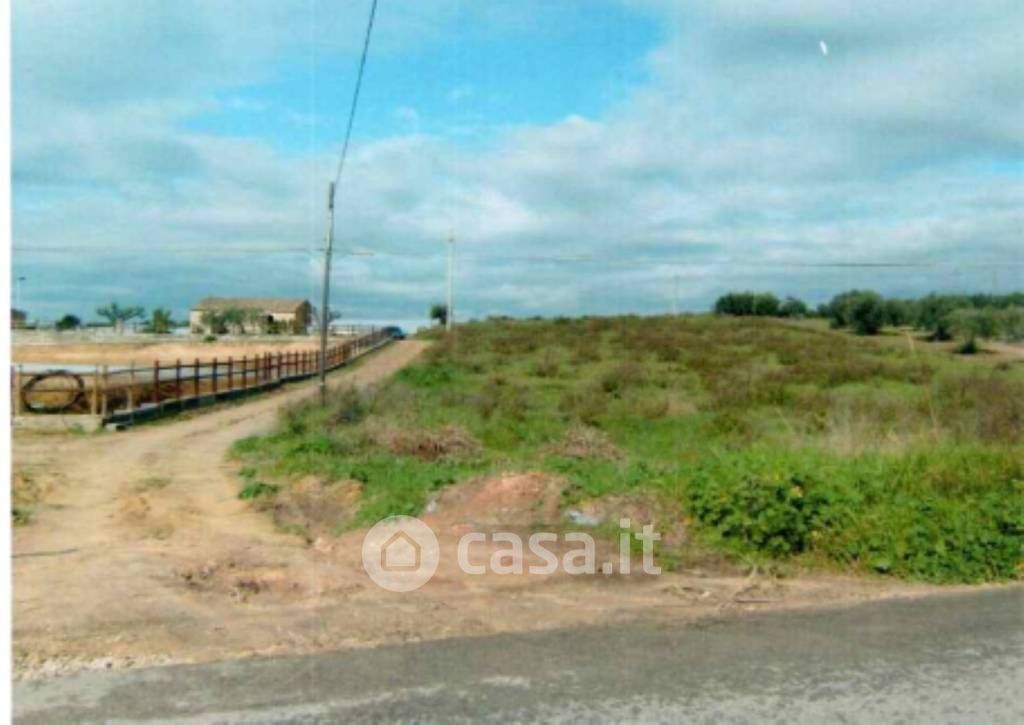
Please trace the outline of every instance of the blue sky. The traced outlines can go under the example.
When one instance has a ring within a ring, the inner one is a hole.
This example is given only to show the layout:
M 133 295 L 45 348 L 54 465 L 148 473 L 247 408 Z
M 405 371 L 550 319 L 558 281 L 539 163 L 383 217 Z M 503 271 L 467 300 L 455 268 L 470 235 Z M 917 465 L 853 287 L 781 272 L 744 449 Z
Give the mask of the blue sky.
M 338 239 L 342 249 L 374 250 L 376 256 L 339 256 L 334 306 L 353 319 L 416 318 L 444 294 L 444 238 L 453 231 L 458 241 L 457 309 L 464 315 L 656 312 L 668 309 L 677 277 L 682 308 L 701 309 L 728 288 L 765 289 L 818 301 L 850 286 L 869 286 L 891 294 L 1024 288 L 1024 49 L 1024 8 L 1010 0 L 956 4 L 933 1 L 667 0 L 382 0 L 339 208 Z M 70 311 L 85 317 L 108 301 L 171 307 L 181 317 L 192 300 L 212 294 L 315 296 L 324 196 L 342 136 L 369 1 L 281 0 L 16 0 L 13 4 L 13 261 L 25 309 L 44 320 Z M 919 263 L 916 269 L 807 268 L 804 264 L 871 260 Z

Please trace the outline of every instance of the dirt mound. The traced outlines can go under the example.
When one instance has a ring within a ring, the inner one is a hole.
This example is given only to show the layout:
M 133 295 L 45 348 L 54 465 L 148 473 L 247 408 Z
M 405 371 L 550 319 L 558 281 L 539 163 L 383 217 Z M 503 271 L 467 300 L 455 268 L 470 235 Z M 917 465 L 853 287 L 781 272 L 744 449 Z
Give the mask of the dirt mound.
M 379 427 L 370 431 L 370 437 L 375 444 L 397 455 L 410 456 L 429 461 L 452 457 L 469 456 L 480 450 L 480 444 L 472 435 L 457 425 L 446 425 L 433 430 L 408 430 L 391 427 Z
M 320 536 L 332 536 L 351 522 L 358 509 L 362 491 L 362 484 L 353 480 L 326 482 L 314 476 L 306 476 L 283 489 L 269 502 L 265 504 L 272 512 L 275 523 L 281 528 L 305 536 L 309 542 Z
M 428 514 L 441 525 L 458 526 L 464 525 L 487 526 L 525 526 L 556 523 L 560 520 L 560 502 L 564 479 L 540 472 L 506 473 L 496 476 L 475 479 L 447 489 L 427 507 Z

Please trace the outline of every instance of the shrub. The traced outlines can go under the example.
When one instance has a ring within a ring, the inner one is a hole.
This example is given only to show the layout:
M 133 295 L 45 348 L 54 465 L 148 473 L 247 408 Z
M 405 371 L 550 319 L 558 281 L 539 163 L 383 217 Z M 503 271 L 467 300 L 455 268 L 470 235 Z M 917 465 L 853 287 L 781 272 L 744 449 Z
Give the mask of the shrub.
M 552 350 L 548 349 L 545 353 L 542 358 L 533 365 L 532 372 L 534 376 L 545 378 L 551 378 L 558 377 L 560 373 L 560 365 L 557 357 Z
M 952 311 L 948 316 L 948 326 L 950 331 L 965 340 L 965 344 L 959 352 L 965 352 L 964 348 L 973 348 L 969 352 L 977 352 L 976 339 L 991 339 L 997 336 L 998 322 L 995 310 L 985 309 L 962 308 Z
M 251 500 L 266 496 L 271 496 L 277 493 L 280 488 L 276 485 L 269 484 L 262 481 L 251 481 L 238 493 L 238 498 L 244 500 Z
M 445 364 L 438 363 L 434 364 L 422 364 L 409 366 L 401 370 L 396 378 L 418 388 L 429 388 L 438 387 L 451 382 L 454 376 L 451 367 Z
M 72 314 L 64 314 L 55 324 L 55 329 L 59 331 L 63 331 L 76 329 L 81 326 L 81 319 Z
M 861 335 L 873 335 L 879 332 L 885 320 L 885 309 L 882 297 L 878 294 L 871 291 L 851 290 L 834 297 L 828 306 L 829 316 L 833 327 L 848 327 Z
M 334 426 L 355 424 L 364 419 L 369 409 L 369 395 L 352 387 L 347 387 L 341 391 L 333 394 L 328 401 L 327 416 L 328 423 Z
M 1024 341 L 1024 307 L 1016 306 L 1012 306 L 995 312 L 997 323 L 999 336 L 1010 342 Z
M 834 561 L 880 572 L 936 582 L 997 580 L 1018 576 L 1024 534 L 1024 466 L 1011 457 L 1007 462 L 970 451 L 961 459 L 948 452 L 938 457 L 911 455 L 899 457 L 865 456 L 841 459 L 802 451 L 780 452 L 752 449 L 722 455 L 696 469 L 685 489 L 691 512 L 726 546 L 744 554 L 782 556 L 816 552 Z M 978 477 L 988 480 L 979 488 Z
M 716 302 L 713 309 L 716 314 L 739 316 L 780 316 L 780 303 L 777 297 L 770 293 L 738 292 L 731 292 L 720 297 Z
M 807 305 L 802 301 L 793 297 L 787 297 L 782 303 L 778 311 L 779 316 L 785 318 L 798 318 L 807 316 L 808 312 Z
M 559 401 L 558 407 L 560 412 L 585 424 L 593 426 L 599 425 L 601 418 L 607 413 L 608 407 L 607 399 L 602 390 L 590 387 L 575 389 L 566 392 Z

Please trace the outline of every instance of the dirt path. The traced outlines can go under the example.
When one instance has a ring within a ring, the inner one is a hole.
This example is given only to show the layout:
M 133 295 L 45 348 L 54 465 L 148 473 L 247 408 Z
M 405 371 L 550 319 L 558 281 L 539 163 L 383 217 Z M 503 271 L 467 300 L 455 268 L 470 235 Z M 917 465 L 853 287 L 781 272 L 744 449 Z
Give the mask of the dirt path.
M 428 585 L 413 594 L 393 594 L 375 587 L 363 573 L 360 559 L 361 531 L 311 545 L 275 530 L 268 515 L 256 512 L 236 497 L 241 484 L 226 454 L 234 440 L 271 429 L 281 403 L 311 394 L 313 385 L 304 385 L 206 414 L 97 437 L 18 434 L 14 440 L 15 469 L 36 481 L 46 501 L 30 523 L 14 530 L 14 630 L 16 667 L 23 677 L 87 667 L 123 666 L 166 661 L 199 661 L 259 654 L 303 652 L 379 643 L 598 623 L 661 616 L 683 621 L 723 612 L 842 603 L 880 597 L 923 593 L 931 588 L 871 580 L 819 576 L 774 584 L 752 600 L 736 596 L 752 589 L 750 578 L 697 571 L 638 579 L 590 577 L 468 576 L 446 562 Z M 354 368 L 333 374 L 332 384 L 365 386 L 379 382 L 421 353 L 423 343 L 410 341 L 392 344 Z M 445 549 L 479 512 L 457 508 L 431 518 Z

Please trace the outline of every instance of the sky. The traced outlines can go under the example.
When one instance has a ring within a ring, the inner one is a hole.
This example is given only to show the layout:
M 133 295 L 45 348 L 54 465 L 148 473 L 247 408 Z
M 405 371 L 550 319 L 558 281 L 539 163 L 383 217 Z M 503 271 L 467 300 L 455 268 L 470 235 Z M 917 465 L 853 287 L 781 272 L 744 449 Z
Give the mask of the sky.
M 350 155 L 339 186 L 332 307 L 351 320 L 417 319 L 445 294 L 446 238 L 455 236 L 455 317 L 649 313 L 705 309 L 726 290 L 752 289 L 819 302 L 853 286 L 906 297 L 934 291 L 1006 291 L 1024 288 L 1024 8 L 1018 0 L 591 0 L 380 0 Z M 17 304 L 38 320 L 73 313 L 89 320 L 107 302 L 167 307 L 183 318 L 190 304 L 207 295 L 317 297 L 326 224 L 325 196 L 340 150 L 371 0 L 14 0 L 12 12 L 12 260 Z

